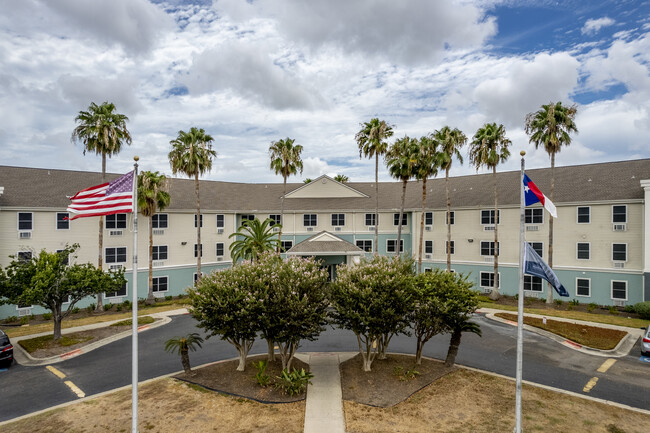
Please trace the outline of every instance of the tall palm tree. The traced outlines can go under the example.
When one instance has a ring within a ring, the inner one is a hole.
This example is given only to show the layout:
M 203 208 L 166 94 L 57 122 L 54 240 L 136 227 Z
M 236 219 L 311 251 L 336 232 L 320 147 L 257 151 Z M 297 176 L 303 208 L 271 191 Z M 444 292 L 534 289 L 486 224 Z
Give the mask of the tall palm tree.
M 545 151 L 549 154 L 551 161 L 551 177 L 550 200 L 554 201 L 554 188 L 555 180 L 554 176 L 555 160 L 555 155 L 560 152 L 561 148 L 570 145 L 571 141 L 570 133 L 579 133 L 574 122 L 577 111 L 576 104 L 568 107 L 559 102 L 555 103 L 552 102 L 546 105 L 542 105 L 541 109 L 536 112 L 527 114 L 525 122 L 525 132 L 530 135 L 529 142 L 535 144 L 536 149 L 543 144 Z M 549 234 L 548 257 L 548 265 L 552 268 L 553 262 L 553 217 L 549 215 Z M 547 293 L 547 303 L 553 303 L 553 291 L 549 283 Z
M 92 152 L 102 156 L 102 183 L 106 183 L 106 158 L 119 153 L 123 143 L 130 145 L 132 141 L 130 134 L 126 127 L 128 116 L 115 112 L 116 106 L 112 103 L 104 102 L 99 106 L 92 101 L 87 111 L 80 111 L 74 121 L 78 124 L 73 131 L 71 138 L 72 142 L 81 142 L 84 147 L 83 153 Z M 104 218 L 100 215 L 99 222 L 99 241 L 98 268 L 102 269 L 103 261 L 103 240 Z M 96 311 L 99 312 L 103 311 L 102 295 L 98 293 Z
M 181 359 L 182 365 L 186 374 L 190 375 L 192 374 L 189 357 L 189 351 L 196 351 L 197 347 L 200 348 L 204 340 L 198 333 L 192 333 L 182 337 L 175 337 L 166 341 L 165 346 L 165 351 L 173 353 L 177 353 L 181 355 Z
M 345 175 L 341 174 L 337 174 L 334 178 L 335 181 L 342 183 L 346 183 L 349 181 L 349 177 Z
M 418 272 L 421 272 L 422 263 L 423 241 L 426 201 L 426 190 L 427 180 L 429 177 L 436 176 L 440 167 L 440 161 L 441 161 L 438 141 L 431 135 L 420 137 L 419 144 L 419 151 L 417 155 L 418 160 L 417 164 L 415 177 L 422 182 L 422 205 L 420 227 L 420 232 L 418 256 Z
M 494 186 L 494 285 L 490 297 L 493 299 L 499 299 L 498 255 L 499 251 L 498 244 L 498 222 L 499 217 L 498 206 L 498 195 L 496 173 L 496 167 L 500 162 L 504 162 L 509 158 L 510 154 L 508 147 L 512 142 L 505 136 L 505 127 L 501 124 L 491 123 L 479 128 L 472 140 L 469 154 L 470 162 L 477 170 L 484 166 L 492 169 Z
M 270 161 L 270 168 L 277 174 L 283 175 L 283 193 L 281 201 L 281 216 L 278 237 L 278 252 L 281 245 L 282 230 L 284 207 L 284 200 L 286 193 L 286 188 L 287 178 L 298 173 L 302 173 L 303 169 L 303 165 L 301 157 L 303 146 L 299 145 L 294 145 L 295 140 L 287 137 L 286 139 L 281 139 L 272 143 L 269 149 Z
M 467 143 L 467 137 L 463 132 L 456 128 L 452 129 L 448 126 L 444 126 L 443 128 L 434 132 L 434 137 L 440 144 L 440 148 L 441 168 L 445 170 L 446 201 L 447 211 L 446 215 L 447 231 L 447 271 L 451 271 L 451 226 L 450 222 L 451 208 L 449 186 L 449 173 L 454 157 L 462 164 L 463 159 L 459 149 Z
M 153 285 L 153 226 L 152 222 L 153 216 L 158 211 L 164 210 L 170 203 L 170 195 L 167 189 L 167 179 L 165 175 L 158 172 L 142 171 L 138 178 L 138 207 L 140 211 L 144 216 L 149 218 L 149 245 L 148 262 L 149 266 L 148 283 L 148 292 L 146 304 L 154 304 Z
M 170 141 L 172 148 L 168 156 L 173 174 L 181 173 L 186 175 L 190 178 L 194 177 L 195 183 L 195 192 L 197 203 L 196 217 L 197 235 L 197 282 L 201 277 L 201 220 L 199 186 L 199 176 L 211 170 L 212 164 L 212 159 L 216 157 L 217 153 L 212 148 L 213 138 L 209 135 L 201 128 L 191 127 L 190 132 L 179 131 L 177 138 Z
M 417 139 L 406 136 L 397 140 L 391 145 L 386 154 L 386 164 L 390 174 L 394 178 L 402 181 L 402 190 L 401 203 L 398 226 L 397 245 L 396 255 L 400 255 L 399 246 L 401 241 L 402 223 L 406 191 L 408 181 L 415 176 L 415 171 L 418 160 L 419 144 Z
M 379 217 L 378 212 L 379 206 L 378 165 L 379 156 L 386 154 L 388 147 L 388 142 L 385 140 L 393 135 L 393 128 L 384 121 L 374 117 L 370 122 L 361 123 L 362 128 L 355 136 L 359 149 L 360 158 L 363 156 L 370 158 L 375 157 L 375 173 L 376 201 L 374 247 L 375 255 L 378 251 L 378 237 Z M 397 247 L 399 251 L 399 244 Z
M 256 218 L 253 220 L 245 220 L 237 232 L 231 234 L 228 238 L 239 237 L 243 238 L 234 241 L 230 246 L 231 257 L 234 263 L 239 259 L 249 259 L 256 261 L 262 253 L 269 251 L 273 251 L 279 248 L 280 243 L 280 239 L 274 239 L 273 227 L 278 227 L 277 224 L 272 227 L 273 220 L 267 219 L 263 222 Z

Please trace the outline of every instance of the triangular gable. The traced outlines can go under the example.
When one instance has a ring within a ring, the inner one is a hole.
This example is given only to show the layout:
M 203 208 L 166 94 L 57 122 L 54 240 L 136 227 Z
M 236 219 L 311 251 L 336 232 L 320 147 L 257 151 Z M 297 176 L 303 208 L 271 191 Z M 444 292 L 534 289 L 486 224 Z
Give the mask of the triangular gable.
M 308 254 L 311 255 L 361 255 L 365 252 L 355 245 L 337 236 L 325 231 L 323 231 L 297 244 L 287 251 L 287 254 L 292 255 Z
M 310 240 L 309 238 L 309 242 L 317 242 L 336 241 L 345 242 L 344 240 L 328 232 L 323 232 L 313 236 Z
M 337 181 L 325 175 L 322 175 L 316 179 L 286 194 L 285 198 L 368 198 L 368 196 L 353 188 Z

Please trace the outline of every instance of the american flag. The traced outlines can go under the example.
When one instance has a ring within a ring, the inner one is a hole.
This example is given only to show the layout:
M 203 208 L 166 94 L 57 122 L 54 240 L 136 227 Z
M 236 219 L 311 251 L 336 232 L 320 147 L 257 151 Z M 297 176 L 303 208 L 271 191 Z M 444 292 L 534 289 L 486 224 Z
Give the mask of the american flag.
M 91 187 L 80 191 L 71 198 L 71 203 L 66 210 L 77 215 L 68 219 L 73 220 L 77 218 L 99 216 L 120 213 L 129 213 L 133 211 L 133 192 L 134 170 L 110 182 Z

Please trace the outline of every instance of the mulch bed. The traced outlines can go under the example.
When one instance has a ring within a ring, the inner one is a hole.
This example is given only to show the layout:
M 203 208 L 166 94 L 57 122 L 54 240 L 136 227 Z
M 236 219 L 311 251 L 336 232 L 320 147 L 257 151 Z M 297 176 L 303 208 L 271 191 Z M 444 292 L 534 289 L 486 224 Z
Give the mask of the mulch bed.
M 375 359 L 372 364 L 372 371 L 368 372 L 363 371 L 361 354 L 358 354 L 352 358 L 340 364 L 341 383 L 343 399 L 377 407 L 388 407 L 393 406 L 405 400 L 414 393 L 427 386 L 436 380 L 457 369 L 454 367 L 448 368 L 440 361 L 422 358 L 422 364 L 416 366 L 414 362 L 416 358 L 412 355 L 389 354 L 385 360 Z M 394 370 L 401 367 L 401 373 L 414 368 L 419 374 L 411 379 L 406 379 L 403 374 L 399 377 Z
M 273 379 L 281 374 L 282 368 L 280 359 L 276 356 L 276 362 L 268 362 L 266 374 L 272 378 L 272 383 L 266 387 L 262 387 L 257 383 L 256 376 L 257 370 L 252 364 L 253 362 L 267 359 L 267 354 L 247 357 L 246 370 L 242 372 L 235 370 L 240 362 L 236 360 L 215 363 L 204 367 L 193 370 L 191 376 L 184 373 L 173 376 L 175 378 L 201 386 L 207 389 L 234 396 L 246 398 L 264 403 L 288 403 L 300 401 L 305 399 L 306 393 L 299 395 L 289 396 L 273 386 Z M 310 366 L 294 357 L 291 365 L 291 369 L 295 368 L 299 370 L 303 367 L 307 372 Z

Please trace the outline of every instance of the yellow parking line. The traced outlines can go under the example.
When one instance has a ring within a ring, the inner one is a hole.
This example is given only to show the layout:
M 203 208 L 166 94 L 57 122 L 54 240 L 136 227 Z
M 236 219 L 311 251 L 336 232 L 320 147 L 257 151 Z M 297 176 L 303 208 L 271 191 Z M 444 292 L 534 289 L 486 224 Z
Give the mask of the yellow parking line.
M 61 379 L 63 379 L 67 376 L 59 370 L 51 366 L 47 366 L 46 369 L 47 369 L 52 373 Z
M 598 377 L 593 377 L 585 386 L 583 389 L 583 392 L 589 392 L 596 384 L 598 380 Z
M 597 372 L 604 373 L 616 362 L 616 359 L 610 359 L 612 358 L 608 359 L 598 368 Z
M 80 398 L 81 398 L 85 397 L 85 393 L 81 390 L 75 385 L 70 381 L 65 381 L 64 383 Z

